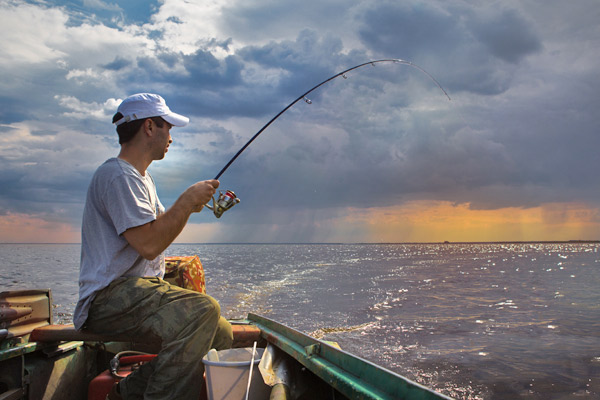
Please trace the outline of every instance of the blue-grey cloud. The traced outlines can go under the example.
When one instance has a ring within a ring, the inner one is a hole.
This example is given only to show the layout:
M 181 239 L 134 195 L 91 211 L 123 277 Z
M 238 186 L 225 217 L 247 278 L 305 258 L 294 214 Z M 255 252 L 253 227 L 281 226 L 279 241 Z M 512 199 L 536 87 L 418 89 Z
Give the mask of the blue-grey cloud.
M 131 65 L 131 61 L 121 57 L 116 57 L 114 60 L 101 66 L 103 68 L 109 70 L 120 70 Z
M 501 13 L 487 18 L 482 18 L 471 21 L 472 25 L 472 29 L 478 39 L 485 44 L 492 54 L 497 57 L 508 62 L 515 63 L 519 61 L 524 57 L 541 49 L 541 42 L 533 30 L 530 24 L 514 10 L 506 10 Z
M 461 20 L 460 15 L 448 13 L 432 5 L 430 6 L 425 3 L 402 3 L 385 1 L 380 3 L 372 3 L 359 18 L 359 33 L 361 38 L 366 44 L 368 48 L 382 54 L 402 54 L 405 58 L 414 59 L 421 53 L 445 54 L 449 53 L 448 44 L 457 48 L 464 39 L 461 30 Z
M 360 36 L 366 47 L 382 54 L 400 54 L 416 62 L 427 62 L 440 72 L 436 75 L 454 92 L 464 90 L 482 94 L 498 94 L 508 90 L 515 68 L 499 64 L 500 60 L 515 63 L 540 49 L 541 43 L 534 30 L 516 10 L 497 11 L 492 8 L 483 15 L 477 13 L 475 9 L 451 4 L 446 8 L 441 8 L 434 4 L 420 3 L 410 3 L 382 2 L 369 6 L 358 18 Z

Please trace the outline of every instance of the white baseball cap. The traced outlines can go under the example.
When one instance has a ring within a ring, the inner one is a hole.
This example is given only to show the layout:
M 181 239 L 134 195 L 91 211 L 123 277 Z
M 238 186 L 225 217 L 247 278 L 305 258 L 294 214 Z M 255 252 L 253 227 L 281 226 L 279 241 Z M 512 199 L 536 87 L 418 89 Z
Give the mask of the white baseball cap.
M 113 123 L 118 126 L 123 123 L 153 117 L 161 117 L 171 125 L 181 127 L 185 126 L 189 123 L 189 118 L 171 111 L 164 100 L 160 95 L 148 93 L 138 93 L 130 96 L 123 100 L 116 111 L 121 113 L 124 117 Z

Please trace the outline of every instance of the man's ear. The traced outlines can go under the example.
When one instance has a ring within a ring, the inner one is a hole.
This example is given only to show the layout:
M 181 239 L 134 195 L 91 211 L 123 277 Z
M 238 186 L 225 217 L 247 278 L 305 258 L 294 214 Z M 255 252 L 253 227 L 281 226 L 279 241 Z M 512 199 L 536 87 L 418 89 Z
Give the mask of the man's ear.
M 155 126 L 154 121 L 151 120 L 153 119 L 148 118 L 146 119 L 145 119 L 143 124 L 142 127 L 144 131 L 145 134 L 149 136 L 152 136 Z

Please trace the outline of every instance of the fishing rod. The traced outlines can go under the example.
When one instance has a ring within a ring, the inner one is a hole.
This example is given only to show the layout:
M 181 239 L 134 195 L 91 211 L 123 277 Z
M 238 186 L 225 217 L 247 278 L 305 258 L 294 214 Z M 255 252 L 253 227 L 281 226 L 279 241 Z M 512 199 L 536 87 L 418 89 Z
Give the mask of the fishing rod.
M 393 63 L 407 65 L 415 68 L 419 70 L 429 77 L 441 90 L 450 101 L 451 99 L 447 92 L 435 78 L 425 70 L 412 62 L 400 59 L 381 59 L 366 62 L 347 69 L 336 74 L 319 83 L 298 97 L 284 108 L 269 121 L 253 136 L 246 143 L 229 161 L 213 179 L 218 180 L 221 176 L 230 166 L 262 132 L 291 107 L 299 101 L 302 100 L 309 104 L 313 103 L 306 96 L 323 85 L 341 76 L 345 79 L 347 79 L 346 73 L 368 65 L 374 66 L 378 63 Z M 220 218 L 222 214 L 240 201 L 233 191 L 228 190 L 224 192 L 220 191 L 219 197 L 216 202 L 213 196 L 213 205 L 205 205 L 213 211 L 216 217 Z

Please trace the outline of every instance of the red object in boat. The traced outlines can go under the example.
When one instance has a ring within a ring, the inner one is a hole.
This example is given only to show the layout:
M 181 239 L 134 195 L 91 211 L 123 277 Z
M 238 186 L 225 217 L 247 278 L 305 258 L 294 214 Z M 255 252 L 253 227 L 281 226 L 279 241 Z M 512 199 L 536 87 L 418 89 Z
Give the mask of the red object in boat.
M 88 400 L 105 400 L 113 385 L 120 379 L 113 376 L 109 370 L 105 370 L 91 381 L 88 388 Z M 145 355 L 125 356 L 119 359 L 119 368 L 117 374 L 124 377 L 128 375 L 141 364 L 149 361 L 156 357 L 156 354 L 149 354 Z M 206 384 L 204 383 L 199 399 L 202 400 L 207 400 Z
M 94 378 L 90 383 L 88 387 L 88 400 L 105 400 L 113 385 L 120 379 L 113 376 L 109 370 L 106 370 Z M 120 376 L 128 376 L 133 370 L 137 368 L 143 363 L 147 362 L 156 357 L 156 354 L 150 354 L 146 355 L 124 356 L 119 359 L 119 368 L 117 372 Z

